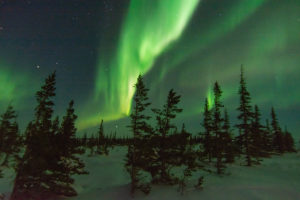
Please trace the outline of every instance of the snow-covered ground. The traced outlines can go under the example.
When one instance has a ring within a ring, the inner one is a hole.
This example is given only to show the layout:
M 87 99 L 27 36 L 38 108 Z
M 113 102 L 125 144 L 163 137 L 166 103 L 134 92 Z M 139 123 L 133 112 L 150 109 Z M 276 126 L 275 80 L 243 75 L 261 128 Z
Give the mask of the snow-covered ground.
M 300 200 L 300 153 L 292 153 L 281 156 L 274 156 L 271 158 L 264 159 L 261 165 L 250 167 L 241 166 L 237 164 L 229 165 L 226 172 L 227 174 L 221 177 L 213 173 L 211 174 L 201 171 L 194 173 L 194 176 L 189 179 L 186 193 L 182 196 L 177 190 L 178 186 L 167 186 L 159 185 L 153 186 L 151 193 L 147 196 L 141 193 L 136 194 L 135 199 L 142 200 L 165 200 L 169 199 L 174 200 L 180 199 L 185 200 L 212 199 L 214 200 L 223 199 L 245 199 L 296 200 Z M 68 199 L 75 200 L 122 200 L 131 199 L 129 192 L 129 177 L 123 166 L 126 149 L 123 147 L 117 147 L 112 150 L 108 156 L 92 156 L 94 157 L 83 156 L 87 169 L 91 173 L 88 175 L 75 176 L 76 182 L 74 186 L 78 192 L 78 196 Z M 12 187 L 14 175 L 12 170 L 6 170 L 4 178 L 0 179 L 0 193 L 8 195 Z M 196 184 L 197 179 L 200 175 L 204 175 L 204 185 L 202 190 L 198 190 L 192 186 Z

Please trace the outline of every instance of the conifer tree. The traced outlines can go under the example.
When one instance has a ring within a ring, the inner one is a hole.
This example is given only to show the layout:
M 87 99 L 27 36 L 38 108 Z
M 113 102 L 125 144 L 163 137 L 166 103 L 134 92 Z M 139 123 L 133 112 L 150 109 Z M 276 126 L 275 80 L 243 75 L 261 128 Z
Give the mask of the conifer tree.
M 285 125 L 284 138 L 284 146 L 286 151 L 289 152 L 294 152 L 296 151 L 295 148 L 294 140 L 290 132 L 288 131 L 286 126 Z
M 178 183 L 179 187 L 178 190 L 182 195 L 185 191 L 187 186 L 186 182 L 188 178 L 192 176 L 192 172 L 196 171 L 196 169 L 200 167 L 196 162 L 197 158 L 199 159 L 199 155 L 198 157 L 196 150 L 193 150 L 193 145 L 191 139 L 191 134 L 186 131 L 185 126 L 183 123 L 181 131 L 179 135 L 178 140 L 177 142 L 174 142 L 174 146 L 180 146 L 180 149 L 178 154 L 177 155 L 175 151 L 173 154 L 173 157 L 179 157 L 179 163 L 173 163 L 176 165 L 183 168 L 183 173 L 181 177 L 179 178 Z M 173 143 L 172 141 L 169 142 Z M 174 136 L 176 135 L 171 135 Z M 201 156 L 200 159 L 202 158 Z
M 190 136 L 189 132 L 188 134 L 185 128 L 185 124 L 183 122 L 182 127 L 180 133 L 177 138 L 176 144 L 178 144 L 179 152 L 178 157 L 180 157 L 182 161 L 184 158 L 184 154 L 186 150 L 187 144 L 188 146 L 188 141 L 187 141 Z M 179 162 L 182 163 L 183 163 L 183 161 Z
M 264 127 L 263 134 L 263 141 L 262 141 L 263 143 L 264 151 L 269 152 L 271 152 L 273 149 L 273 141 L 272 132 L 270 126 L 268 118 L 266 121 L 265 129 Z
M 7 109 L 3 115 L 1 115 L 0 124 L 0 155 L 2 154 L 4 157 L 3 161 L 1 165 L 4 166 L 8 166 L 8 161 L 10 157 L 15 157 L 13 158 L 18 159 L 18 154 L 20 150 L 21 140 L 20 136 L 18 134 L 19 130 L 18 125 L 16 121 L 16 114 L 12 106 L 10 104 Z
M 213 113 L 213 120 L 212 129 L 215 135 L 215 140 L 214 149 L 217 160 L 216 162 L 217 172 L 218 174 L 222 174 L 224 170 L 225 166 L 223 162 L 223 156 L 225 147 L 224 140 L 224 134 L 222 128 L 222 124 L 224 120 L 221 115 L 221 108 L 224 107 L 221 101 L 222 92 L 220 87 L 217 81 L 214 85 L 214 101 L 215 103 Z
M 176 127 L 171 120 L 175 119 L 178 113 L 182 112 L 182 109 L 178 108 L 178 104 L 180 101 L 180 95 L 178 95 L 171 89 L 168 94 L 167 100 L 162 109 L 151 109 L 156 114 L 157 128 L 157 133 L 159 140 L 159 144 L 157 149 L 158 157 L 156 163 L 158 166 L 158 171 L 159 177 L 156 182 L 168 183 L 168 184 L 174 181 L 169 172 L 169 171 L 172 166 L 169 162 L 170 155 L 172 148 L 170 143 L 168 143 L 168 139 L 170 135 L 172 130 L 176 129 Z
M 57 116 L 53 121 L 51 131 L 52 129 L 52 133 L 55 137 L 58 133 L 59 135 L 60 124 L 59 117 Z
M 87 145 L 90 150 L 90 152 L 89 156 L 94 156 L 95 152 L 95 147 L 94 149 L 95 145 L 96 138 L 94 134 L 93 134 L 88 138 Z
M 241 133 L 240 138 L 242 146 L 243 147 L 245 148 L 246 160 L 247 166 L 251 166 L 252 164 L 251 155 L 251 151 L 249 147 L 250 143 L 251 126 L 252 116 L 253 116 L 252 112 L 252 108 L 250 104 L 251 102 L 250 94 L 247 89 L 246 84 L 246 80 L 245 82 L 243 67 L 241 67 L 240 84 L 239 92 L 240 98 L 240 104 L 238 108 L 237 109 L 240 113 L 239 112 L 238 118 L 240 121 L 240 123 L 236 125 L 239 129 Z
M 284 151 L 284 139 L 281 128 L 280 128 L 276 114 L 274 109 L 272 106 L 271 113 L 271 119 L 272 119 L 271 123 L 273 138 L 273 144 L 274 150 L 278 152 L 279 153 L 283 153 Z
M 145 114 L 146 109 L 150 104 L 148 101 L 148 90 L 145 86 L 141 75 L 139 75 L 137 79 L 137 83 L 135 85 L 136 92 L 135 92 L 133 108 L 132 112 L 130 116 L 131 120 L 131 124 L 129 126 L 133 134 L 133 138 L 132 142 L 128 145 L 128 153 L 127 153 L 125 166 L 127 170 L 130 175 L 131 181 L 131 193 L 133 196 L 137 189 L 141 189 L 143 192 L 147 193 L 150 191 L 150 187 L 147 183 L 143 183 L 141 179 L 141 170 L 146 167 L 144 165 L 148 163 L 146 154 L 149 154 L 149 149 L 152 148 L 143 144 L 143 138 L 148 137 L 152 130 L 149 124 L 148 125 L 149 116 Z
M 209 105 L 207 97 L 205 100 L 204 113 L 204 117 L 203 122 L 202 124 L 205 130 L 204 135 L 203 141 L 204 149 L 204 154 L 209 157 L 208 158 L 209 162 L 211 162 L 212 156 L 213 143 L 212 128 L 212 119 L 211 112 L 209 109 Z
M 235 151 L 233 142 L 231 134 L 231 130 L 229 118 L 227 110 L 225 108 L 224 113 L 224 117 L 223 132 L 224 130 L 223 137 L 225 155 L 225 158 L 227 163 L 231 163 L 234 162 Z
M 263 150 L 263 129 L 262 131 L 263 126 L 261 124 L 260 119 L 261 115 L 259 109 L 257 105 L 255 105 L 254 110 L 254 112 L 252 124 L 252 129 L 250 133 L 250 142 L 249 148 L 251 148 L 251 153 L 253 157 L 255 157 L 257 162 L 259 163 L 259 157 L 264 155 Z
M 54 71 L 45 81 L 45 83 L 41 88 L 41 90 L 36 93 L 36 99 L 38 103 L 37 107 L 35 109 L 35 117 L 34 121 L 30 122 L 26 131 L 26 148 L 23 157 L 17 167 L 16 172 L 16 176 L 13 191 L 11 196 L 11 200 L 15 200 L 32 199 L 32 200 L 45 199 L 52 195 L 56 188 L 56 176 L 54 172 L 59 166 L 56 165 L 56 156 L 53 151 L 51 141 L 53 141 L 54 136 L 51 129 L 52 125 L 51 117 L 52 119 L 53 108 L 54 104 L 52 100 L 55 95 L 55 80 L 56 75 Z
M 103 120 L 101 120 L 101 121 L 98 133 L 97 149 L 96 152 L 99 154 L 105 154 L 109 153 L 107 151 L 107 142 L 104 135 L 103 122 Z
M 78 154 L 82 154 L 84 151 L 81 150 L 79 145 L 77 144 L 77 140 L 75 136 L 77 130 L 75 126 L 75 122 L 77 118 L 74 108 L 74 101 L 71 101 L 67 109 L 66 114 L 63 118 L 59 133 L 57 135 L 58 140 L 57 141 L 56 155 L 59 157 L 58 163 L 60 167 L 56 172 L 55 170 L 56 176 L 56 184 L 57 182 L 55 193 L 60 195 L 67 196 L 76 196 L 77 194 L 75 190 L 73 189 L 72 184 L 74 183 L 74 179 L 70 175 L 79 174 L 84 174 L 88 173 L 84 169 L 85 165 L 77 156 Z

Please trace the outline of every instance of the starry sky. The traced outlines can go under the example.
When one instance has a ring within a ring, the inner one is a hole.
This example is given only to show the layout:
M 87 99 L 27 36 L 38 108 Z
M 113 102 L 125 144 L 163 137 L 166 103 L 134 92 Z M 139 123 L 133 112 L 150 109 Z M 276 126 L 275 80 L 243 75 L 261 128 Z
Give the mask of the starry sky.
M 63 115 L 69 101 L 74 98 L 78 117 L 77 126 L 80 134 L 86 131 L 92 132 L 104 118 L 106 132 L 117 131 L 121 136 L 128 133 L 127 125 L 134 93 L 134 84 L 138 75 L 143 74 L 146 85 L 150 88 L 149 95 L 152 103 L 151 107 L 159 107 L 164 103 L 168 91 L 172 88 L 182 96 L 181 107 L 185 110 L 177 118 L 178 125 L 184 122 L 188 130 L 194 133 L 199 133 L 205 96 L 213 103 L 212 85 L 217 80 L 220 84 L 223 92 L 223 101 L 230 114 L 232 125 L 236 122 L 238 99 L 238 89 L 240 66 L 244 66 L 247 81 L 253 104 L 257 104 L 263 113 L 262 120 L 269 118 L 270 108 L 275 106 L 281 126 L 287 125 L 294 136 L 299 137 L 300 123 L 300 0 L 115 0 L 0 0 L 0 108 L 2 113 L 10 102 L 18 112 L 18 121 L 23 129 L 32 118 L 35 103 L 34 95 L 47 75 L 55 70 L 57 71 L 57 95 L 55 99 L 55 114 Z

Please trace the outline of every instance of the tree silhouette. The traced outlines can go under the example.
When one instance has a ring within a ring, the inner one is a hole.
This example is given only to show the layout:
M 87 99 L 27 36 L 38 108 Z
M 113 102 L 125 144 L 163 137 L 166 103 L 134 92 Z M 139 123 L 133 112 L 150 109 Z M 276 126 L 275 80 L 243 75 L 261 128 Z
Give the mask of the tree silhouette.
M 54 163 L 56 161 L 54 153 L 51 142 L 54 137 L 52 130 L 52 124 L 51 120 L 54 104 L 52 100 L 55 95 L 55 85 L 56 75 L 54 71 L 45 81 L 45 83 L 41 88 L 41 90 L 36 93 L 36 99 L 38 103 L 37 107 L 35 109 L 35 117 L 34 121 L 30 122 L 27 128 L 26 135 L 26 148 L 23 157 L 17 167 L 16 172 L 17 172 L 14 185 L 13 191 L 11 196 L 11 200 L 34 199 L 45 199 L 52 195 L 55 190 L 56 184 L 56 177 L 54 172 L 56 167 Z
M 213 113 L 213 118 L 212 129 L 215 135 L 214 153 L 215 153 L 217 160 L 216 165 L 218 174 L 222 174 L 224 170 L 225 166 L 222 160 L 225 147 L 224 140 L 224 134 L 222 128 L 222 124 L 224 120 L 221 115 L 221 108 L 224 107 L 221 101 L 222 92 L 220 87 L 218 83 L 216 82 L 215 81 L 214 88 L 214 101 L 215 103 Z
M 263 141 L 263 147 L 264 151 L 269 152 L 271 152 L 273 149 L 273 141 L 272 132 L 270 126 L 268 118 L 266 121 L 265 129 L 264 127 L 263 134 L 263 138 L 262 143 Z
M 143 83 L 143 79 L 140 74 L 137 79 L 137 83 L 135 85 L 136 91 L 135 95 L 133 99 L 134 101 L 134 105 L 133 110 L 130 116 L 131 120 L 131 124 L 129 126 L 133 134 L 133 141 L 129 144 L 128 148 L 128 152 L 126 158 L 126 162 L 125 166 L 127 170 L 130 175 L 131 181 L 131 194 L 134 195 L 136 189 L 140 189 L 146 193 L 149 192 L 150 189 L 148 184 L 143 184 L 141 180 L 141 176 L 140 172 L 143 167 L 147 162 L 146 161 L 147 157 L 144 155 L 149 153 L 149 147 L 145 146 L 142 142 L 143 138 L 151 133 L 151 129 L 150 125 L 146 122 L 151 118 L 145 114 L 146 109 L 150 104 L 148 101 L 148 95 L 147 97 L 148 90 Z
M 98 132 L 97 150 L 95 151 L 99 154 L 108 154 L 107 146 L 107 142 L 105 137 L 104 134 L 103 124 L 103 120 L 101 120 L 100 126 Z
M 181 112 L 182 112 L 182 109 L 178 108 L 177 104 L 180 102 L 180 95 L 178 95 L 171 89 L 168 94 L 167 100 L 162 109 L 152 109 L 152 111 L 156 114 L 157 128 L 157 132 L 159 140 L 159 144 L 157 150 L 158 154 L 157 165 L 158 165 L 159 177 L 157 180 L 158 182 L 167 183 L 171 183 L 174 181 L 170 175 L 168 170 L 173 166 L 168 162 L 170 162 L 170 158 L 171 150 L 170 143 L 168 143 L 168 138 L 171 133 L 171 129 L 176 129 L 176 127 L 172 122 L 171 120 L 176 118 L 176 115 Z
M 264 155 L 263 148 L 263 126 L 262 126 L 260 121 L 261 115 L 259 109 L 257 105 L 255 105 L 254 110 L 254 112 L 251 131 L 250 134 L 250 142 L 249 148 L 251 149 L 250 153 L 251 151 L 252 156 L 256 158 L 257 163 L 259 163 L 259 157 Z
M 209 157 L 208 158 L 209 162 L 211 162 L 212 156 L 213 141 L 212 132 L 212 119 L 211 112 L 209 109 L 208 99 L 206 97 L 205 101 L 204 112 L 204 117 L 203 122 L 202 124 L 205 130 L 204 135 L 203 141 L 204 149 L 204 154 Z
M 276 114 L 274 109 L 272 106 L 271 111 L 271 119 L 272 119 L 271 123 L 273 138 L 273 144 L 274 150 L 280 153 L 283 153 L 284 151 L 284 139 L 281 128 L 280 128 Z
M 16 113 L 11 105 L 9 105 L 7 109 L 3 115 L 1 115 L 0 126 L 0 154 L 4 154 L 4 160 L 1 166 L 8 166 L 8 161 L 10 157 L 14 157 L 17 161 L 18 159 L 18 154 L 20 150 L 21 140 L 20 136 L 18 134 L 19 130 L 18 125 L 16 121 Z
M 70 103 L 60 128 L 59 125 L 59 119 L 58 117 L 52 122 L 53 106 L 54 106 L 53 99 L 55 95 L 55 84 L 56 76 L 55 72 L 46 78 L 45 83 L 41 88 L 41 90 L 36 93 L 36 97 L 38 104 L 35 110 L 35 119 L 28 124 L 25 134 L 26 134 L 25 144 L 26 146 L 24 154 L 17 166 L 16 171 L 16 176 L 13 191 L 11 196 L 11 200 L 18 200 L 29 199 L 36 200 L 52 198 L 57 195 L 70 196 L 77 195 L 71 184 L 75 181 L 70 175 L 86 173 L 83 170 L 84 164 L 74 155 L 82 152 L 78 148 L 75 136 L 76 131 L 75 124 L 74 124 L 77 117 L 74 113 L 73 102 L 72 100 Z
M 245 80 L 244 75 L 243 67 L 241 67 L 240 82 L 239 94 L 240 96 L 240 104 L 238 108 L 237 109 L 240 113 L 239 112 L 238 118 L 240 121 L 240 123 L 236 125 L 239 129 L 241 134 L 239 139 L 241 140 L 241 146 L 245 148 L 246 160 L 247 166 L 251 166 L 252 165 L 251 156 L 251 151 L 249 147 L 250 142 L 251 124 L 252 116 L 253 116 L 252 112 L 252 108 L 250 104 L 251 101 L 250 94 L 247 89 Z
M 227 163 L 233 163 L 234 161 L 235 151 L 233 142 L 231 132 L 231 130 L 229 118 L 227 110 L 225 108 L 224 113 L 224 117 L 223 132 L 224 130 L 223 137 L 224 148 L 225 156 L 224 154 Z
M 75 135 L 77 130 L 75 126 L 75 122 L 77 118 L 74 108 L 74 101 L 70 101 L 69 105 L 67 109 L 66 114 L 63 119 L 60 130 L 56 137 L 57 138 L 55 148 L 56 146 L 56 156 L 59 157 L 58 164 L 61 167 L 55 171 L 56 177 L 56 181 L 57 183 L 55 193 L 60 195 L 67 196 L 76 196 L 77 192 L 73 189 L 72 184 L 74 183 L 74 179 L 70 175 L 79 174 L 84 174 L 88 173 L 84 169 L 84 164 L 75 154 L 82 154 L 84 151 L 80 149 L 80 147 L 77 142 Z
M 291 134 L 287 129 L 287 127 L 285 127 L 284 136 L 284 146 L 286 151 L 290 152 L 294 152 L 296 151 L 295 148 L 295 143 L 293 138 Z

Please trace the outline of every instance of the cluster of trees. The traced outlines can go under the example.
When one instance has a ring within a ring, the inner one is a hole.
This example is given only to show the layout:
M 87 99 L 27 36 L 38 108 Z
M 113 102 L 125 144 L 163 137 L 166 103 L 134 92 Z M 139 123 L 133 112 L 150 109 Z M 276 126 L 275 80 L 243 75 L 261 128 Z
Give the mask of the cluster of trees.
M 17 117 L 16 113 L 11 105 L 9 105 L 5 112 L 1 115 L 0 122 L 0 145 L 1 167 L 9 167 L 9 162 L 10 158 L 17 160 L 19 160 L 19 157 L 20 147 L 22 143 L 22 139 L 19 135 L 19 130 L 18 125 L 16 121 L 16 117 Z M 2 177 L 2 173 L 0 169 L 0 177 Z
M 131 115 L 131 123 L 129 126 L 133 134 L 133 138 L 128 146 L 128 153 L 127 153 L 125 166 L 131 178 L 131 194 L 133 195 L 138 188 L 145 193 L 149 193 L 151 188 L 149 184 L 154 183 L 174 184 L 179 182 L 179 178 L 173 175 L 171 172 L 173 167 L 185 167 L 185 175 L 188 176 L 192 170 L 196 168 L 196 162 L 195 164 L 196 155 L 192 149 L 190 142 L 191 134 L 187 133 L 183 124 L 181 132 L 177 132 L 177 129 L 173 122 L 174 117 L 183 110 L 177 107 L 180 100 L 180 96 L 176 94 L 177 93 L 170 89 L 166 102 L 161 109 L 152 109 L 153 113 L 155 114 L 156 126 L 152 127 L 149 122 L 150 118 L 146 113 L 150 105 L 147 94 L 148 90 L 144 85 L 142 76 L 139 76 L 135 85 L 136 91 L 134 98 L 134 103 Z
M 117 133 L 116 132 L 112 133 L 112 131 L 109 135 L 105 135 L 104 133 L 103 120 L 102 120 L 98 131 L 97 134 L 92 134 L 89 138 L 85 132 L 82 138 L 78 138 L 78 141 L 81 146 L 86 149 L 87 147 L 90 151 L 89 157 L 90 156 L 97 155 L 108 155 L 109 152 L 109 148 L 113 148 L 115 146 L 124 146 L 129 144 L 130 138 L 127 137 L 129 136 L 123 137 L 116 137 Z
M 77 156 L 83 154 L 86 148 L 90 149 L 90 155 L 108 155 L 108 149 L 116 145 L 126 145 L 128 150 L 125 160 L 125 167 L 130 176 L 131 182 L 131 192 L 133 196 L 138 189 L 147 194 L 151 191 L 151 184 L 178 184 L 180 193 L 184 193 L 186 186 L 186 182 L 195 170 L 203 170 L 211 172 L 211 165 L 216 166 L 216 174 L 225 174 L 226 163 L 233 163 L 237 157 L 244 157 L 245 166 L 257 165 L 263 157 L 286 152 L 295 152 L 293 136 L 286 129 L 283 131 L 279 124 L 274 108 L 271 109 L 271 124 L 267 119 L 265 126 L 261 122 L 261 114 L 257 105 L 252 106 L 250 93 L 248 92 L 243 70 L 241 70 L 239 93 L 240 103 L 237 109 L 239 113 L 238 122 L 235 126 L 238 131 L 238 135 L 234 135 L 234 130 L 231 126 L 228 113 L 222 101 L 222 90 L 217 81 L 214 85 L 214 105 L 210 105 L 205 98 L 203 117 L 201 124 L 203 128 L 199 135 L 195 136 L 187 132 L 184 123 L 179 130 L 174 122 L 178 114 L 183 110 L 178 107 L 181 97 L 172 88 L 168 94 L 165 104 L 160 108 L 150 108 L 148 92 L 141 75 L 137 78 L 136 89 L 129 127 L 132 133 L 132 137 L 117 138 L 115 133 L 105 137 L 102 119 L 97 134 L 88 138 L 86 134 L 81 138 L 76 138 L 76 131 L 75 123 L 77 118 L 74 108 L 74 101 L 70 101 L 65 115 L 61 120 L 57 117 L 53 118 L 56 77 L 55 72 L 46 78 L 45 83 L 36 94 L 37 105 L 35 109 L 34 119 L 29 123 L 23 135 L 21 135 L 16 120 L 17 115 L 13 108 L 10 104 L 0 118 L 0 165 L 12 167 L 17 171 L 13 189 L 10 200 L 21 200 L 28 199 L 37 200 L 51 198 L 58 196 L 73 196 L 77 194 L 72 185 L 74 181 L 72 174 L 87 174 L 84 163 Z M 200 176 L 195 188 L 202 188 L 203 176 Z M 151 118 L 150 113 L 154 114 Z
M 226 110 L 224 107 L 224 115 L 222 118 L 221 115 L 220 109 L 224 105 L 220 101 L 220 97 L 222 93 L 217 82 L 214 87 L 215 103 L 214 107 L 211 111 L 208 108 L 207 98 L 205 104 L 204 111 L 203 128 L 204 126 L 203 143 L 204 154 L 208 159 L 210 163 L 213 157 L 217 158 L 217 162 L 218 174 L 222 173 L 222 168 L 225 167 L 224 163 L 234 161 L 235 156 L 245 154 L 245 163 L 248 167 L 254 164 L 259 164 L 260 158 L 269 156 L 274 153 L 295 152 L 294 141 L 290 133 L 286 130 L 284 131 L 280 128 L 278 120 L 273 107 L 271 110 L 271 128 L 267 119 L 266 121 L 266 125 L 261 124 L 261 114 L 257 105 L 252 106 L 250 93 L 248 92 L 244 75 L 243 68 L 241 68 L 240 85 L 239 91 L 240 101 L 239 107 L 237 109 L 239 113 L 238 117 L 239 123 L 235 125 L 238 129 L 239 135 L 234 137 L 233 131 L 230 127 L 228 115 Z
M 75 123 L 77 117 L 74 110 L 74 102 L 70 101 L 69 105 L 66 111 L 66 115 L 60 121 L 58 117 L 53 119 L 53 112 L 55 92 L 56 75 L 54 71 L 45 81 L 45 83 L 36 94 L 37 105 L 35 108 L 35 114 L 34 118 L 28 125 L 23 136 L 19 134 L 18 126 L 15 120 L 16 114 L 12 106 L 9 106 L 6 112 L 1 116 L 0 129 L 0 153 L 5 156 L 2 165 L 8 165 L 9 158 L 13 156 L 15 165 L 16 176 L 12 193 L 10 199 L 13 200 L 22 200 L 26 199 L 39 200 L 57 196 L 72 196 L 76 195 L 76 191 L 72 187 L 74 180 L 70 175 L 77 174 L 84 174 L 88 173 L 84 169 L 84 163 L 76 155 L 84 152 L 81 147 L 77 144 L 75 136 L 76 132 Z M 20 152 L 21 148 L 25 152 Z
M 226 167 L 226 163 L 230 163 L 234 162 L 236 157 L 245 156 L 245 166 L 250 166 L 254 164 L 259 164 L 261 158 L 269 156 L 274 153 L 295 152 L 293 136 L 286 130 L 284 132 L 280 127 L 273 107 L 271 111 L 271 127 L 267 119 L 266 125 L 261 125 L 261 114 L 257 105 L 252 106 L 250 93 L 248 92 L 244 75 L 243 68 L 241 68 L 240 85 L 239 91 L 240 103 L 237 109 L 239 112 L 238 118 L 239 122 L 235 126 L 239 133 L 236 137 L 234 134 L 233 129 L 230 124 L 228 113 L 222 101 L 222 90 L 217 81 L 214 85 L 214 105 L 209 105 L 208 100 L 205 98 L 204 115 L 202 123 L 204 131 L 200 133 L 199 138 L 192 138 L 190 133 L 185 130 L 185 126 L 179 131 L 173 122 L 179 112 L 183 112 L 178 106 L 181 97 L 172 90 L 170 90 L 165 103 L 161 109 L 151 109 L 155 117 L 156 124 L 155 128 L 150 125 L 151 117 L 147 114 L 149 109 L 150 103 L 147 95 L 149 90 L 145 87 L 142 76 L 139 76 L 135 85 L 136 90 L 129 128 L 132 130 L 133 137 L 128 146 L 128 150 L 125 166 L 131 178 L 131 193 L 133 196 L 136 190 L 140 190 L 146 193 L 150 193 L 151 184 L 161 183 L 166 184 L 179 184 L 180 192 L 184 191 L 185 181 L 195 170 L 207 170 L 204 163 L 214 163 L 217 174 L 223 174 Z M 183 176 L 178 177 L 172 173 L 172 169 L 178 167 L 183 168 Z M 200 177 L 196 187 L 200 187 L 203 181 L 203 177 Z

